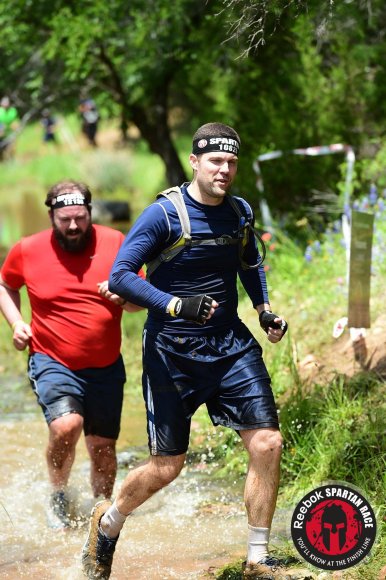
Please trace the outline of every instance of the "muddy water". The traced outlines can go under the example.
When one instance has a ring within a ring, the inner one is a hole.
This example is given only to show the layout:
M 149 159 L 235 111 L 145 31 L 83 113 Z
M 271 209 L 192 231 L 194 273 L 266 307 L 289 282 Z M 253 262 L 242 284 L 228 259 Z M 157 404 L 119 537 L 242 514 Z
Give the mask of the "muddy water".
M 14 579 L 27 578 L 76 580 L 83 578 L 80 567 L 80 554 L 87 530 L 87 517 L 94 502 L 90 495 L 87 454 L 83 442 L 79 446 L 70 482 L 72 502 L 78 518 L 76 529 L 65 532 L 55 532 L 47 527 L 45 509 L 49 493 L 44 456 L 47 428 L 26 386 L 22 391 L 23 402 L 18 406 L 14 396 L 7 413 L 1 413 L 0 524 L 0 578 Z M 203 578 L 211 567 L 219 567 L 234 559 L 243 557 L 245 552 L 246 526 L 244 511 L 241 500 L 241 482 L 230 484 L 226 490 L 195 467 L 188 467 L 176 481 L 137 510 L 128 520 L 121 534 L 113 566 L 112 580 L 132 580 L 190 579 Z M 128 449 L 143 449 L 146 441 L 142 403 L 139 399 L 126 400 L 123 422 L 123 430 L 118 450 L 121 464 L 117 484 L 122 480 L 132 459 Z

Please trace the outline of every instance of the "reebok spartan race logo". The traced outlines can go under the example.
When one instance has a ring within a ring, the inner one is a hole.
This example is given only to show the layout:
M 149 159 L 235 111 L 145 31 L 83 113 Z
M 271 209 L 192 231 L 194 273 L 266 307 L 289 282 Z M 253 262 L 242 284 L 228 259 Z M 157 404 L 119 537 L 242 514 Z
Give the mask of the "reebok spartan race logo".
M 299 502 L 294 511 L 291 523 L 291 531 L 292 539 L 297 550 L 304 560 L 318 568 L 325 570 L 342 570 L 347 569 L 359 563 L 370 551 L 376 536 L 376 522 L 373 510 L 369 503 L 360 493 L 344 484 L 333 483 L 315 489 L 310 492 Z

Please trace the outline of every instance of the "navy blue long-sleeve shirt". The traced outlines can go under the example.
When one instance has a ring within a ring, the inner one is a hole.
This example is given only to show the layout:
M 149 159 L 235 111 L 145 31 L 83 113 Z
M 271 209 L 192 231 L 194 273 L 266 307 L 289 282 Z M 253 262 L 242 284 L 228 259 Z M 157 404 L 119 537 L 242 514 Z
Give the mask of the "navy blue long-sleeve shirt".
M 151 331 L 172 333 L 176 335 L 207 335 L 224 330 L 239 321 L 237 310 L 238 301 L 237 284 L 237 273 L 254 306 L 269 302 L 265 275 L 263 267 L 245 270 L 241 268 L 238 245 L 207 245 L 186 247 L 170 261 L 161 263 L 151 275 L 149 281 L 142 279 L 136 274 L 142 266 L 158 256 L 160 252 L 172 245 L 181 235 L 182 228 L 176 210 L 170 200 L 161 198 L 144 210 L 125 239 L 114 262 L 109 281 L 109 289 L 132 303 L 148 308 L 148 317 L 145 327 Z M 238 238 L 239 218 L 226 197 L 220 205 L 213 206 L 201 204 L 192 198 L 184 185 L 182 189 L 191 225 L 192 239 L 210 239 L 226 236 Z M 173 296 L 187 297 L 206 293 L 219 303 L 214 315 L 203 325 L 172 317 L 166 313 L 166 308 Z M 257 263 L 259 256 L 254 237 L 250 235 L 243 254 L 244 261 L 252 265 Z M 252 217 L 252 210 L 245 200 L 237 197 L 239 204 L 243 204 L 245 215 Z

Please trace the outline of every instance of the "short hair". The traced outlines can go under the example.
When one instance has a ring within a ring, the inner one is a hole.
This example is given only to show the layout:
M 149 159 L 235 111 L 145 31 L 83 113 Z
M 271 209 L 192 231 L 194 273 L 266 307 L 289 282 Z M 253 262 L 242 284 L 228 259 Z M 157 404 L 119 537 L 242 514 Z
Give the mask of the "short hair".
M 65 180 L 67 181 L 62 181 L 55 184 L 50 188 L 46 196 L 45 204 L 52 209 L 52 200 L 61 194 L 66 193 L 79 192 L 84 196 L 85 200 L 85 204 L 90 211 L 92 196 L 91 192 L 89 188 L 86 184 L 72 180 Z
M 208 123 L 201 126 L 195 133 L 193 137 L 193 142 L 200 139 L 207 137 L 228 137 L 237 140 L 241 144 L 240 138 L 237 132 L 231 127 L 222 123 Z

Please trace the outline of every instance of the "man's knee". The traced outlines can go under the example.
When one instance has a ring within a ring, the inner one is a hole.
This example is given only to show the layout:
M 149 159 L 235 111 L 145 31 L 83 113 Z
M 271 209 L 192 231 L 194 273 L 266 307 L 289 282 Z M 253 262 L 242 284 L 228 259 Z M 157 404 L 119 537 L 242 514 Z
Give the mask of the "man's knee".
M 49 424 L 50 440 L 56 442 L 62 441 L 70 445 L 76 443 L 82 431 L 83 425 L 83 417 L 76 413 L 72 413 L 55 419 Z
M 259 429 L 250 434 L 249 436 L 243 439 L 247 450 L 251 458 L 258 456 L 272 456 L 280 458 L 282 452 L 283 442 L 282 436 L 279 430 L 275 429 Z
M 86 445 L 90 455 L 91 460 L 97 463 L 102 463 L 109 459 L 116 460 L 116 440 L 114 439 L 103 438 L 98 436 L 92 436 L 88 435 L 86 438 Z
M 269 450 L 273 451 L 278 450 L 281 452 L 283 445 L 283 438 L 279 430 L 263 430 L 267 433 L 263 433 L 262 440 L 262 444 Z
M 154 485 L 157 489 L 161 489 L 173 481 L 180 473 L 185 461 L 185 454 L 181 455 L 175 456 L 152 456 L 149 461 L 148 467 L 152 473 L 152 477 Z

